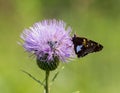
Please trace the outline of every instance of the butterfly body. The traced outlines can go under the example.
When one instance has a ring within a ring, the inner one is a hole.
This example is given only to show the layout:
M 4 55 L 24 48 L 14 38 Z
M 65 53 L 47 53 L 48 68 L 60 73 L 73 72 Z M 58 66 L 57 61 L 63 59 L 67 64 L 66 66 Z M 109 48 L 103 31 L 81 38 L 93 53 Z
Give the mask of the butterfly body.
M 90 53 L 97 52 L 101 50 L 102 50 L 103 46 L 102 45 L 97 43 L 97 42 L 90 40 L 86 39 L 88 38 L 81 37 L 77 37 L 75 34 L 74 37 L 72 39 L 74 45 L 74 49 L 76 54 L 79 58 L 82 57 L 83 57 Z

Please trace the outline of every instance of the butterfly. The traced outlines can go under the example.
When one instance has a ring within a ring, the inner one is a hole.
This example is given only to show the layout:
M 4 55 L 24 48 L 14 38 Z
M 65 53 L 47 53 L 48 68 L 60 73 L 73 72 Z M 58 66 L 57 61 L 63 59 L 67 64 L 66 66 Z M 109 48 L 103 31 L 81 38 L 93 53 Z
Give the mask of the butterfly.
M 90 40 L 86 39 L 88 38 L 82 37 L 77 37 L 74 33 L 74 37 L 72 37 L 72 41 L 74 45 L 74 49 L 76 54 L 78 58 L 83 57 L 90 53 L 101 51 L 103 48 L 104 47 L 100 44 L 94 41 Z

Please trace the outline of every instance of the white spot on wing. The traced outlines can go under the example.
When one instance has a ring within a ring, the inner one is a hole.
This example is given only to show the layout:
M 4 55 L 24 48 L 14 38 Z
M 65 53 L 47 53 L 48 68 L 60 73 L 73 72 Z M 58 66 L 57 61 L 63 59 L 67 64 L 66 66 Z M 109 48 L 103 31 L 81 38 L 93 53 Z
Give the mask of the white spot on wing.
M 81 51 L 82 45 L 77 45 L 76 49 L 77 53 L 80 51 Z

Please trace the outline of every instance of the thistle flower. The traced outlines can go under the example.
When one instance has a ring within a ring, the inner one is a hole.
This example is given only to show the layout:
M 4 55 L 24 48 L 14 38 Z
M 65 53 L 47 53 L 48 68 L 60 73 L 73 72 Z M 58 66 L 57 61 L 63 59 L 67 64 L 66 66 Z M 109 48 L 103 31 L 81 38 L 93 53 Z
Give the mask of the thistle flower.
M 24 41 L 22 45 L 23 45 L 24 49 L 28 52 L 33 53 L 36 57 L 38 66 L 42 69 L 45 70 L 52 70 L 56 69 L 59 63 L 59 61 L 66 62 L 68 58 L 72 57 L 73 51 L 73 44 L 71 40 L 70 34 L 71 30 L 71 28 L 69 27 L 66 28 L 66 24 L 62 21 L 60 20 L 58 21 L 54 19 L 52 20 L 45 20 L 41 22 L 36 23 L 31 27 L 29 29 L 25 29 L 21 35 L 21 37 L 23 40 Z

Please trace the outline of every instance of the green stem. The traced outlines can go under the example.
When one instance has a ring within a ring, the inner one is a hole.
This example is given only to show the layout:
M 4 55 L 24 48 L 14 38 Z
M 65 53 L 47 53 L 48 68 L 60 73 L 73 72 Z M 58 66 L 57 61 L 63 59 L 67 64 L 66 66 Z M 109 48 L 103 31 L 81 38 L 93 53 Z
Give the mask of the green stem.
M 50 71 L 46 71 L 45 84 L 45 93 L 49 93 L 49 82 L 48 84 L 49 79 L 49 75 Z

